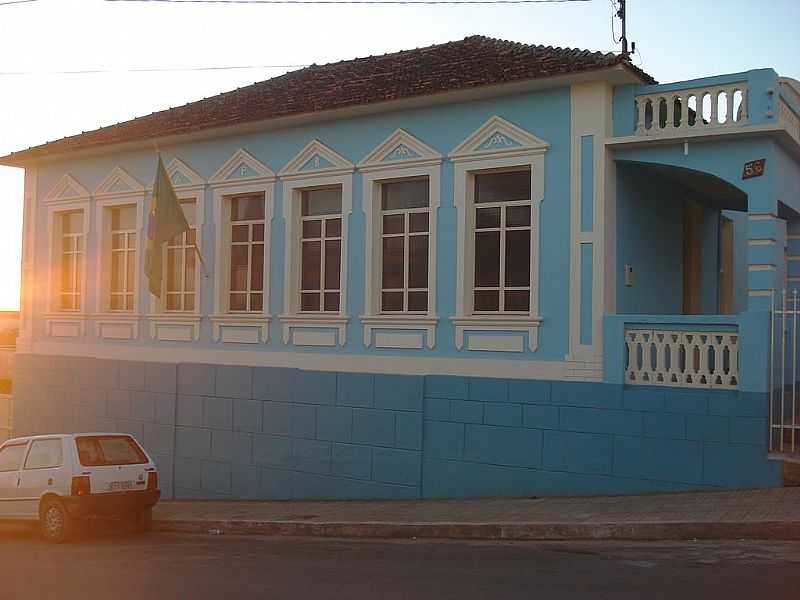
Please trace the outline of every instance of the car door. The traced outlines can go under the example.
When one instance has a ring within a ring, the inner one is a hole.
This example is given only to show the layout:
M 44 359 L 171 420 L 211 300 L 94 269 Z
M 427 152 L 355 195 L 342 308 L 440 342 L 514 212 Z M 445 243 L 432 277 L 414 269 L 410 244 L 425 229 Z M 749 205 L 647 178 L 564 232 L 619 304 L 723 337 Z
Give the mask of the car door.
M 64 463 L 63 439 L 59 438 L 39 438 L 31 441 L 25 460 L 19 475 L 19 508 L 23 515 L 34 518 L 38 516 L 40 498 L 48 491 L 58 493 L 68 488 L 65 484 L 64 479 L 67 475 L 62 467 Z
M 21 513 L 19 502 L 19 472 L 28 444 L 28 440 L 8 443 L 0 447 L 0 517 L 19 517 Z

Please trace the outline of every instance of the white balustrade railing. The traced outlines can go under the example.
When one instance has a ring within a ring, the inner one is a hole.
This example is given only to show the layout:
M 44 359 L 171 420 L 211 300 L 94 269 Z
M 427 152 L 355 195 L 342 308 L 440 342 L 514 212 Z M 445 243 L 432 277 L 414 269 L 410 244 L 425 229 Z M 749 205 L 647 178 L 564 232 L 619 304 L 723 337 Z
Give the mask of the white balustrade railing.
M 678 136 L 686 133 L 739 127 L 747 122 L 747 86 L 745 81 L 717 86 L 701 87 L 639 95 L 635 97 L 635 109 L 636 115 L 635 136 Z
M 783 100 L 779 100 L 779 119 L 781 124 L 793 139 L 800 145 L 800 116 Z
M 719 332 L 703 331 L 683 331 L 652 329 L 627 329 L 625 333 L 627 350 L 627 362 L 625 376 L 627 384 L 730 389 L 738 389 L 739 382 L 738 359 L 739 337 L 736 331 Z

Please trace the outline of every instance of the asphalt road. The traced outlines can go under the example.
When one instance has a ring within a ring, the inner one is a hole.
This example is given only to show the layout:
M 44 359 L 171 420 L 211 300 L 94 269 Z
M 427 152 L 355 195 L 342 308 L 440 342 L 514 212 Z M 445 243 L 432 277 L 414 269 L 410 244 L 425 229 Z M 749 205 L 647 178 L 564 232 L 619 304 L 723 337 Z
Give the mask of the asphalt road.
M 748 598 L 797 598 L 800 587 L 800 544 L 736 542 L 716 543 L 474 543 L 364 542 L 244 537 L 152 534 L 137 536 L 98 530 L 69 545 L 54 546 L 42 543 L 32 531 L 0 530 L 0 599 L 149 599 L 234 600 L 254 598 L 320 599 L 341 598 L 350 600 L 512 598 L 538 599 L 579 598 L 626 600 Z

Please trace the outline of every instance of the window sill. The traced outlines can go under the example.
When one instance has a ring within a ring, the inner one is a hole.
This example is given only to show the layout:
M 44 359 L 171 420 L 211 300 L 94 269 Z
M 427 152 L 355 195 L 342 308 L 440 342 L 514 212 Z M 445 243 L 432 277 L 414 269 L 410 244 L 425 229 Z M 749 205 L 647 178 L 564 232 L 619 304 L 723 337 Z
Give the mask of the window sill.
M 75 338 L 84 336 L 86 323 L 88 317 L 86 313 L 81 311 L 68 311 L 56 311 L 45 313 L 44 317 L 46 325 L 46 333 L 48 337 L 61 338 Z
M 382 348 L 423 349 L 423 331 L 426 345 L 431 350 L 435 345 L 435 333 L 439 318 L 435 316 L 429 316 L 422 314 L 410 314 L 399 313 L 364 316 L 359 317 L 364 329 L 364 345 L 370 347 L 374 341 L 375 347 Z M 391 333 L 385 332 L 372 334 L 377 330 L 404 330 L 415 331 L 418 333 Z
M 108 312 L 96 313 L 92 315 L 95 326 L 95 333 L 97 337 L 105 339 L 118 340 L 133 340 L 138 338 L 139 334 L 139 321 L 142 315 L 133 311 L 129 312 L 120 311 L 118 312 Z
M 166 312 L 162 313 L 152 313 L 145 316 L 150 323 L 150 338 L 161 341 L 195 341 L 199 339 L 199 330 L 202 317 L 200 314 L 192 312 Z
M 538 348 L 538 330 L 542 320 L 540 316 L 522 315 L 515 315 L 484 314 L 480 315 L 454 317 L 450 318 L 455 330 L 455 340 L 456 348 L 460 350 L 464 348 L 465 332 L 469 331 L 506 333 L 507 332 L 520 332 L 528 334 L 528 350 L 532 352 Z M 468 350 L 503 351 L 522 351 L 523 348 L 512 348 L 503 344 L 498 336 L 493 336 L 491 341 L 496 347 L 490 345 L 468 344 Z
M 271 315 L 264 313 L 228 313 L 210 315 L 209 318 L 213 326 L 213 337 L 215 341 L 226 343 L 247 343 L 253 344 L 269 342 L 269 326 Z
M 334 346 L 338 345 L 344 346 L 346 342 L 346 327 L 349 320 L 348 316 L 335 313 L 300 313 L 296 314 L 284 314 L 279 317 L 283 326 L 283 344 L 291 343 L 300 346 Z M 312 329 L 320 331 L 307 331 Z

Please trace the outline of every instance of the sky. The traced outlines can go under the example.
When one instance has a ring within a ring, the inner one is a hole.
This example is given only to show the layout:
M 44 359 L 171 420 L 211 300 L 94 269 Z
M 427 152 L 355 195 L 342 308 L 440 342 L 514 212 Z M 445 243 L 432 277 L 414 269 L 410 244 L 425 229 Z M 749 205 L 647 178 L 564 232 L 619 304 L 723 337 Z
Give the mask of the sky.
M 198 99 L 275 76 L 304 64 L 317 64 L 430 45 L 479 34 L 527 43 L 610 51 L 620 48 L 612 39 L 612 0 L 539 4 L 476 6 L 452 5 L 297 5 L 169 3 L 90 0 L 48 0 L 6 5 L 0 0 L 0 155 Z M 636 43 L 634 62 L 662 82 L 674 81 L 772 66 L 779 74 L 800 79 L 800 0 L 628 0 L 628 38 Z M 22 170 L 0 167 L 0 310 L 18 309 L 23 185 Z M 257 66 L 249 69 L 151 72 L 125 72 L 131 69 L 179 69 L 224 66 Z M 108 73 L 60 74 L 56 71 L 112 70 Z

